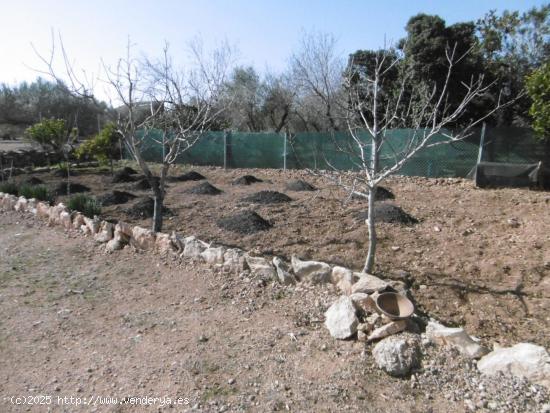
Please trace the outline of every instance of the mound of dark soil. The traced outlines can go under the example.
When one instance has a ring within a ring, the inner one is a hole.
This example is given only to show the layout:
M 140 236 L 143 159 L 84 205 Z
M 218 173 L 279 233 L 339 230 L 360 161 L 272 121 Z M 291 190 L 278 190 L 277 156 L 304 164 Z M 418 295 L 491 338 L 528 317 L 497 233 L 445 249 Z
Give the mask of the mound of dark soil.
M 70 185 L 70 193 L 72 194 L 85 192 L 89 192 L 90 188 L 84 185 L 75 182 L 71 182 Z M 59 196 L 64 195 L 68 195 L 67 187 L 67 183 L 65 182 L 60 182 L 54 187 L 52 191 L 54 195 Z
M 273 225 L 253 211 L 244 211 L 235 215 L 223 218 L 217 221 L 217 225 L 221 228 L 226 230 L 243 234 L 250 234 L 270 229 Z
M 126 212 L 128 216 L 137 219 L 151 218 L 154 214 L 154 199 L 149 197 L 142 197 L 137 200 L 132 206 L 128 208 Z M 171 214 L 171 211 L 167 208 L 163 206 L 163 214 Z
M 252 175 L 245 175 L 233 181 L 233 185 L 250 185 L 254 183 L 262 182 L 264 181 Z
M 377 188 L 375 201 L 382 201 L 395 198 L 395 195 L 388 189 L 384 187 L 379 186 Z M 364 197 L 360 195 L 354 194 L 353 193 L 352 198 L 352 199 L 357 200 L 362 200 L 366 201 L 369 199 L 366 197 Z
M 376 222 L 380 222 L 398 224 L 402 224 L 409 225 L 418 223 L 417 219 L 408 214 L 399 207 L 393 204 L 389 203 L 381 203 L 375 205 L 375 218 Z M 365 221 L 368 216 L 368 211 L 362 211 L 356 214 L 356 218 L 361 221 Z
M 190 181 L 198 181 L 207 179 L 203 175 L 199 173 L 194 171 L 191 171 L 184 174 L 178 176 L 170 177 L 170 180 L 175 181 L 183 182 Z
M 129 175 L 138 174 L 138 172 L 132 168 L 127 166 L 120 170 L 120 172 L 124 172 Z
M 241 201 L 263 204 L 284 203 L 292 201 L 292 199 L 285 194 L 279 192 L 266 190 L 265 191 L 261 191 L 248 196 L 241 199 Z
M 44 183 L 44 181 L 39 178 L 33 176 L 33 177 L 26 178 L 26 179 L 22 181 L 22 184 L 26 185 L 30 185 L 32 186 L 36 185 L 40 185 Z
M 151 189 L 151 186 L 147 178 L 143 177 L 144 178 L 139 179 L 133 186 L 134 189 L 139 190 L 146 190 Z M 153 177 L 153 178 L 157 183 L 160 182 L 160 178 L 158 177 Z
M 122 204 L 127 202 L 137 197 L 133 194 L 128 192 L 123 191 L 113 190 L 112 192 L 104 194 L 98 197 L 99 202 L 104 206 Z
M 222 193 L 223 191 L 213 186 L 208 182 L 204 182 L 189 189 L 185 192 L 192 194 L 205 195 L 217 195 Z
M 112 178 L 112 182 L 115 183 L 122 183 L 133 182 L 137 179 L 130 173 L 124 169 L 121 170 L 116 172 L 115 173 Z
M 286 185 L 286 189 L 288 190 L 295 191 L 314 191 L 318 189 L 314 187 L 314 186 L 307 182 L 302 180 L 293 180 Z

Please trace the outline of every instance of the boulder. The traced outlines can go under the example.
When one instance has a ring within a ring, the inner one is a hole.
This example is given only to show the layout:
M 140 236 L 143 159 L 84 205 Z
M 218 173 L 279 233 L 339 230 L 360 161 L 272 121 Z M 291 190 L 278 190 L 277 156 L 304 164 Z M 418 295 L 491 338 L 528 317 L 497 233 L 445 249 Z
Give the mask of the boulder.
M 234 249 L 227 249 L 224 254 L 224 258 L 223 267 L 231 271 L 236 273 L 240 273 L 248 268 L 244 255 L 244 251 L 235 247 Z
M 175 231 L 172 231 L 170 235 L 170 239 L 177 253 L 181 254 L 182 252 L 183 254 L 184 246 L 184 238 Z
M 198 239 L 194 236 L 184 238 L 184 245 L 183 256 L 190 258 L 195 258 L 199 257 L 203 250 L 210 246 L 206 243 Z
M 62 212 L 68 212 L 68 211 L 67 207 L 62 203 L 60 203 L 50 209 L 49 217 L 48 221 L 48 225 L 52 226 L 53 225 L 59 225 L 61 224 L 60 215 Z
M 358 293 L 373 294 L 371 293 L 382 291 L 388 287 L 388 283 L 381 279 L 373 275 L 365 273 L 356 273 L 360 276 L 357 282 L 352 285 L 351 290 L 352 293 Z
M 105 243 L 113 239 L 114 226 L 111 222 L 103 221 L 100 226 L 98 233 L 94 235 L 94 240 L 99 243 Z
M 122 236 L 123 235 L 128 238 L 128 241 L 132 236 L 133 232 L 133 228 L 132 225 L 122 221 L 118 221 L 116 225 L 115 230 L 119 232 Z
M 277 276 L 279 282 L 284 285 L 288 285 L 296 283 L 296 279 L 293 274 L 289 271 L 289 267 L 281 258 L 277 257 L 273 257 L 272 263 L 276 270 Z
M 3 200 L 3 206 L 4 210 L 10 211 L 13 210 L 16 204 L 18 199 L 15 195 L 9 194 L 5 194 Z
M 433 320 L 430 320 L 426 328 L 426 337 L 432 342 L 439 345 L 447 345 L 455 348 L 462 354 L 472 359 L 479 358 L 488 353 L 487 349 L 479 344 L 469 336 L 463 328 L 453 328 L 447 327 Z
M 221 246 L 219 247 L 210 247 L 205 249 L 200 255 L 205 262 L 210 265 L 223 265 L 224 261 L 225 248 Z
M 107 252 L 113 252 L 122 248 L 129 243 L 130 238 L 123 230 L 124 227 L 122 226 L 120 220 L 115 226 L 113 235 L 113 239 L 107 242 L 106 247 Z
M 505 347 L 497 349 L 484 356 L 478 361 L 477 366 L 481 373 L 489 375 L 494 375 L 500 372 L 511 375 L 525 378 L 532 382 L 550 389 L 550 356 L 544 347 L 528 343 L 520 343 L 510 347 Z
M 156 233 L 155 240 L 155 250 L 162 255 L 166 255 L 172 252 L 176 252 L 176 247 L 172 242 L 171 235 L 164 233 Z
M 37 211 L 36 210 L 37 202 L 38 202 L 35 198 L 31 198 L 27 200 L 27 205 L 26 210 L 36 215 Z
M 83 234 L 86 235 L 91 235 L 91 231 L 89 227 L 88 226 L 84 224 L 85 225 L 81 225 L 80 229 Z
M 14 206 L 14 210 L 18 212 L 25 212 L 27 209 L 27 204 L 28 202 L 26 198 L 22 196 L 20 197 L 19 197 Z
M 367 311 L 365 312 L 374 311 L 375 305 L 374 301 L 372 299 L 368 294 L 362 293 L 355 293 L 350 295 L 350 297 L 352 301 L 358 310 Z
M 332 337 L 339 339 L 346 339 L 352 336 L 357 332 L 357 328 L 359 321 L 356 315 L 356 311 L 352 301 L 348 296 L 341 296 L 338 300 L 329 307 L 325 314 L 325 325 L 329 331 Z
M 420 366 L 420 360 L 421 356 L 420 347 L 420 339 L 415 335 L 405 333 L 384 338 L 374 346 L 372 351 L 375 361 L 379 368 L 383 370 L 391 376 L 404 376 L 409 374 L 411 370 Z
M 152 231 L 138 226 L 134 226 L 132 232 L 132 236 L 130 239 L 130 245 L 131 245 L 138 249 L 146 250 L 150 250 L 154 249 L 155 245 L 155 233 Z
M 293 255 L 291 259 L 292 267 L 294 273 L 296 277 L 300 280 L 309 281 L 315 284 L 330 282 L 331 278 L 331 267 L 327 264 L 322 262 L 312 261 L 303 261 L 299 259 Z
M 257 276 L 264 279 L 275 279 L 277 275 L 276 276 L 276 271 L 272 264 L 265 258 L 261 257 L 254 257 L 246 253 L 245 258 L 247 264 L 251 271 L 251 275 Z
M 378 340 L 403 331 L 407 328 L 407 324 L 406 320 L 396 320 L 398 321 L 393 321 L 378 328 L 372 331 L 370 335 L 368 336 L 367 341 L 371 341 Z
M 59 216 L 59 221 L 62 226 L 66 229 L 72 229 L 72 222 L 70 213 L 67 211 L 62 211 Z

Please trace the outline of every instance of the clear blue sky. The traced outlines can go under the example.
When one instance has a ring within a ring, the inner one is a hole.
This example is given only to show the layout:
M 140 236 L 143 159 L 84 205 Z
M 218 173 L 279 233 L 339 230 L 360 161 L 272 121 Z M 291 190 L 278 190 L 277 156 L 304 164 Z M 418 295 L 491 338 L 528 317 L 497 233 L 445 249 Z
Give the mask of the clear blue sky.
M 155 1 L 131 0 L 0 0 L 2 19 L 0 28 L 0 82 L 12 82 L 35 79 L 36 73 L 24 66 L 37 66 L 38 62 L 30 46 L 31 41 L 39 50 L 46 51 L 50 44 L 50 30 L 60 31 L 70 55 L 77 65 L 91 72 L 97 71 L 100 57 L 111 63 L 123 53 L 128 35 L 137 45 L 136 49 L 148 54 L 155 54 L 161 51 L 165 40 L 169 41 L 173 52 L 184 60 L 186 42 L 200 33 L 207 46 L 224 39 L 237 46 L 240 52 L 240 63 L 254 65 L 261 71 L 267 68 L 277 71 L 285 67 L 292 50 L 296 48 L 303 31 L 314 30 L 333 33 L 338 40 L 340 52 L 344 55 L 360 48 L 375 48 L 383 45 L 384 39 L 397 40 L 404 36 L 404 27 L 409 17 L 420 12 L 440 15 L 449 24 L 460 21 L 475 20 L 491 9 L 523 10 L 546 3 L 546 1 L 524 0 L 472 0 L 450 1 L 420 0 L 362 0 L 324 0 L 316 1 L 294 0 L 159 0 Z

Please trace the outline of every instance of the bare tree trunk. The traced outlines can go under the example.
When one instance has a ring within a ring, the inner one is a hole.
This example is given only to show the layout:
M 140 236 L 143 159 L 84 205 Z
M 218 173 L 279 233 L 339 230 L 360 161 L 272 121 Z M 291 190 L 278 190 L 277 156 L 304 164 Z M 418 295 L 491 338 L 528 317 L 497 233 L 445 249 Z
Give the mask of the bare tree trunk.
M 163 220 L 163 213 L 162 213 L 164 197 L 159 187 L 154 190 L 154 206 L 153 223 L 152 232 L 159 232 L 162 230 Z
M 375 208 L 374 210 L 375 203 L 376 191 L 377 187 L 375 185 L 373 188 L 369 188 L 368 211 L 367 225 L 368 229 L 369 237 L 369 244 L 368 248 L 367 257 L 363 270 L 363 272 L 368 273 L 372 273 L 374 267 L 377 242 L 377 237 L 375 223 Z

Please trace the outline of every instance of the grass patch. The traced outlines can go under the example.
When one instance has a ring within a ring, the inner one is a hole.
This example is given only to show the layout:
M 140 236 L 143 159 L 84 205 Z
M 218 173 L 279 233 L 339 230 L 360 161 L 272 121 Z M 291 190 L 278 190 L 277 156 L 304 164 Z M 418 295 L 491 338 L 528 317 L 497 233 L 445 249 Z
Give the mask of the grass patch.
M 45 201 L 49 202 L 52 201 L 52 196 L 45 185 L 22 185 L 19 189 L 19 195 L 24 197 L 28 199 L 34 198 L 41 201 Z
M 69 209 L 80 212 L 86 216 L 92 218 L 96 215 L 101 215 L 101 206 L 99 202 L 94 198 L 87 195 L 81 194 L 74 194 L 70 199 L 68 203 Z

